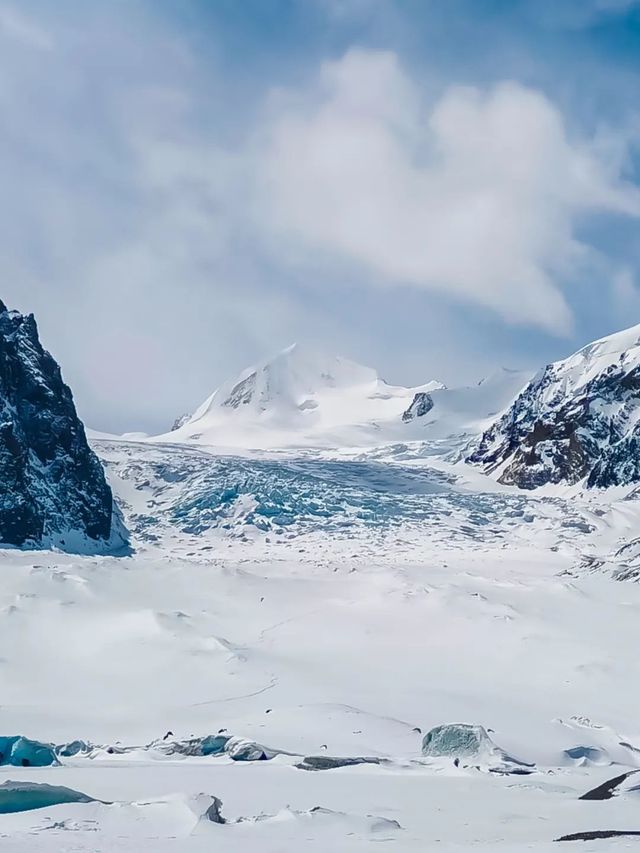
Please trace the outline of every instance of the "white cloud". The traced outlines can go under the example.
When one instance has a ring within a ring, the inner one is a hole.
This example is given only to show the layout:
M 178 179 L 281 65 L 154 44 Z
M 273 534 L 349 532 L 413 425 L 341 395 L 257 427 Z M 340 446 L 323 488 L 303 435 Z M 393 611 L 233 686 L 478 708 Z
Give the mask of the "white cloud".
M 0 107 L 7 119 L 0 131 L 0 178 L 7 203 L 0 210 L 0 255 L 5 273 L 2 296 L 11 305 L 37 313 L 45 342 L 59 359 L 89 422 L 104 429 L 143 427 L 159 430 L 245 364 L 300 337 L 372 363 L 399 381 L 418 382 L 437 374 L 452 382 L 471 349 L 475 371 L 491 366 L 497 344 L 479 329 L 476 311 L 455 311 L 450 300 L 421 295 L 436 290 L 470 306 L 485 305 L 510 320 L 559 330 L 571 320 L 555 280 L 567 278 L 588 252 L 575 238 L 575 221 L 590 210 L 636 210 L 636 195 L 619 182 L 627 151 L 619 133 L 579 142 L 569 141 L 558 111 L 540 95 L 510 84 L 489 91 L 449 89 L 437 104 L 428 106 L 418 85 L 401 68 L 394 53 L 350 51 L 342 60 L 302 71 L 316 73 L 313 84 L 275 92 L 263 103 L 269 80 L 253 80 L 248 89 L 210 53 L 199 55 L 178 33 L 153 16 L 117 15 L 111 6 L 79 3 L 32 17 L 0 18 Z M 408 313 L 422 314 L 412 341 L 405 339 Z
M 570 140 L 559 111 L 544 95 L 515 83 L 504 83 L 487 90 L 451 87 L 430 109 L 421 100 L 419 88 L 402 69 L 394 53 L 351 50 L 340 60 L 323 65 L 311 90 L 275 95 L 270 122 L 262 138 L 260 215 L 288 244 L 292 241 L 310 251 L 331 253 L 361 264 L 379 284 L 407 285 L 444 292 L 459 300 L 486 306 L 510 322 L 528 324 L 564 334 L 571 326 L 571 313 L 557 280 L 570 278 L 588 258 L 588 249 L 576 238 L 576 226 L 582 215 L 600 212 L 640 215 L 640 193 L 620 178 L 620 157 L 609 157 L 595 139 Z

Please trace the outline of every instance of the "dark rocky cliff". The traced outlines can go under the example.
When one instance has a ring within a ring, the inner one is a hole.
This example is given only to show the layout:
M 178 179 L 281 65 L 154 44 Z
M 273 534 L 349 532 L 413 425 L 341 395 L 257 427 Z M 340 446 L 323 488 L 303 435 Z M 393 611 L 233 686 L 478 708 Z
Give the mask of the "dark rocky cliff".
M 509 408 L 484 434 L 467 461 L 482 465 L 487 472 L 497 472 L 500 482 L 530 489 L 547 484 L 574 484 L 583 481 L 586 486 L 604 488 L 616 485 L 626 485 L 640 481 L 640 325 L 590 344 L 565 360 L 549 365 L 534 378 Z
M 113 501 L 101 464 L 88 445 L 83 425 L 77 416 L 71 391 L 63 381 L 58 364 L 40 344 L 35 317 L 10 310 L 0 300 L 0 542 L 13 545 L 38 544 L 59 541 L 66 535 L 82 534 L 94 540 L 107 540 L 111 533 Z

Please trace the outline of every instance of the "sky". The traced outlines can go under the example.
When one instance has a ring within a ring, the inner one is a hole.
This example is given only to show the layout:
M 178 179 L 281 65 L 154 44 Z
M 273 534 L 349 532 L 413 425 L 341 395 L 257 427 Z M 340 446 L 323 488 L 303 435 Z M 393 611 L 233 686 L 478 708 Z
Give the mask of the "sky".
M 59 361 L 87 426 L 106 431 L 164 432 L 178 414 L 194 410 L 216 385 L 296 341 L 373 366 L 393 384 L 415 385 L 436 378 L 450 385 L 477 381 L 499 366 L 534 369 L 614 331 L 640 322 L 640 0 L 110 0 L 0 0 L 0 254 L 3 282 L 0 297 L 12 308 L 35 313 L 43 342 Z

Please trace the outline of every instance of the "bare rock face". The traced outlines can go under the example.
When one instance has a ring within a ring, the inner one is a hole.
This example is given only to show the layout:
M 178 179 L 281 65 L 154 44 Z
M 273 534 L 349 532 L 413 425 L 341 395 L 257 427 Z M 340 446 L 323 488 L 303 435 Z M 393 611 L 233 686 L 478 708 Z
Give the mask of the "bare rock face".
M 417 392 L 414 397 L 410 406 L 403 412 L 402 417 L 403 422 L 410 422 L 427 414 L 433 407 L 433 400 L 429 393 L 425 392 Z
M 70 534 L 82 534 L 94 540 L 107 540 L 111 532 L 113 508 L 112 494 L 99 461 L 88 445 L 83 425 L 77 415 L 70 389 L 63 381 L 58 364 L 40 343 L 35 317 L 10 310 L 0 300 L 0 542 L 13 545 L 42 544 Z
M 499 482 L 529 489 L 548 484 L 585 482 L 586 486 L 604 488 L 614 485 L 625 485 L 640 481 L 640 325 L 592 343 L 567 359 L 549 365 L 534 378 L 509 408 L 485 433 L 467 461 L 483 466 L 487 472 L 497 472 Z
M 189 413 L 184 413 L 176 418 L 174 421 L 170 431 L 175 431 L 179 429 L 187 423 L 191 419 L 192 415 Z

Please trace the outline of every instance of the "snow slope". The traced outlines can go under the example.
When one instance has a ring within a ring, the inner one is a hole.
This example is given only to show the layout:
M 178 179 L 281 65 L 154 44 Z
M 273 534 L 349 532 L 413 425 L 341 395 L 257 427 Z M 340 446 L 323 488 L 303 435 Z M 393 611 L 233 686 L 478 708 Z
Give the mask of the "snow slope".
M 436 389 L 428 394 L 431 405 L 424 415 L 404 424 L 405 430 L 388 430 L 388 439 L 422 442 L 424 451 L 432 455 L 459 455 L 471 440 L 486 430 L 526 385 L 532 375 L 528 372 L 501 368 L 475 385 Z

